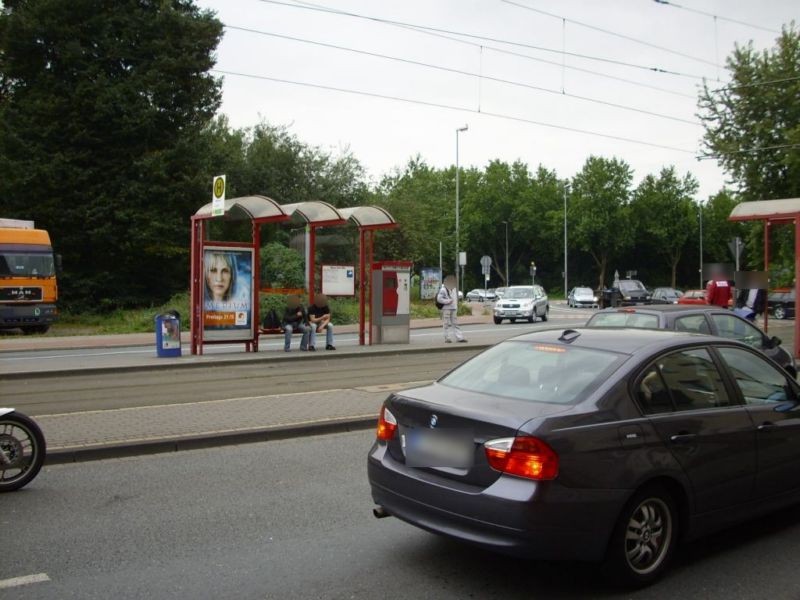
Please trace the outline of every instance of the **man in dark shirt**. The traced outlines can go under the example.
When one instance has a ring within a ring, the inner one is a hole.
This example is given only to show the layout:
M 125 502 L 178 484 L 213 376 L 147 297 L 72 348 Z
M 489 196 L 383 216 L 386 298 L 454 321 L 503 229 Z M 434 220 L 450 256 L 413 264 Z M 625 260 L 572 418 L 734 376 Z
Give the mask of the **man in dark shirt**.
M 307 323 L 308 319 L 307 313 L 302 305 L 300 296 L 296 295 L 290 295 L 287 299 L 287 305 L 284 311 L 281 326 L 284 331 L 285 340 L 284 347 L 284 352 L 289 352 L 290 348 L 292 335 L 294 331 L 298 331 L 302 332 L 302 338 L 300 344 L 300 350 L 305 352 L 308 348 L 308 340 L 310 328 Z
M 308 307 L 308 316 L 310 323 L 310 341 L 309 350 L 315 350 L 316 338 L 316 334 L 326 330 L 326 350 L 335 350 L 333 335 L 333 326 L 331 322 L 331 315 L 327 298 L 324 294 L 320 294 L 315 297 L 314 303 Z

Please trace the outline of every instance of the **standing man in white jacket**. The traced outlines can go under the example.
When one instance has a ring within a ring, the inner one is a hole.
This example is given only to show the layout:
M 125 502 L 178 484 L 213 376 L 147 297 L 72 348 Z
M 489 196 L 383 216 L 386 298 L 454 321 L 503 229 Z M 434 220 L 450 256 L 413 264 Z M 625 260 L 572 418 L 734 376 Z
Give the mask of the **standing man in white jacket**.
M 443 324 L 445 343 L 451 343 L 451 329 L 453 336 L 457 342 L 467 342 L 457 322 L 458 294 L 455 277 L 451 276 L 446 277 L 437 294 L 436 301 L 443 306 L 441 310 Z

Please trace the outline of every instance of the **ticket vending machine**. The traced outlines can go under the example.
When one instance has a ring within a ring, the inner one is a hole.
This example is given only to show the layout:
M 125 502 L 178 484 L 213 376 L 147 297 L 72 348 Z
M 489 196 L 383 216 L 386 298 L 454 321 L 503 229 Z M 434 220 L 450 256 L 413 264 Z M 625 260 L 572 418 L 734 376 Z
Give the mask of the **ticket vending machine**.
M 371 287 L 371 343 L 376 344 L 399 343 L 410 343 L 410 301 L 411 271 L 412 263 L 407 261 L 384 261 L 373 264 Z

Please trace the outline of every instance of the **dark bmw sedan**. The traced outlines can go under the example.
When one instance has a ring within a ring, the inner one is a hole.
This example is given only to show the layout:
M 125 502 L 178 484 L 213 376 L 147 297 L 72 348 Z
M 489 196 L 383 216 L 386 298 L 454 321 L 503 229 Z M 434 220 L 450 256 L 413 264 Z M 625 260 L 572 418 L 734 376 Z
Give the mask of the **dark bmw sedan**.
M 663 572 L 677 543 L 800 500 L 800 387 L 777 364 L 745 344 L 712 336 L 644 329 L 542 330 L 505 341 L 468 360 L 431 385 L 389 395 L 380 412 L 376 440 L 368 455 L 368 474 L 377 517 L 394 516 L 426 530 L 505 553 L 541 559 L 573 559 L 605 562 L 603 571 L 628 585 L 647 585 Z

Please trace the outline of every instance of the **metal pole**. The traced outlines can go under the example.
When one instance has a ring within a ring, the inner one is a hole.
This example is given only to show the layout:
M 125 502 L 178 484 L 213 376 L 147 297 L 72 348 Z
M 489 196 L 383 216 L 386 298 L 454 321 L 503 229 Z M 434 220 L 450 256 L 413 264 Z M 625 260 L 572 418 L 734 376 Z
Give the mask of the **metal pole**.
M 699 289 L 703 289 L 704 285 L 703 276 L 703 216 L 702 212 L 703 208 L 701 203 L 699 203 L 699 240 L 700 262 L 700 267 L 699 271 L 700 275 L 700 285 Z
M 510 285 L 509 280 L 509 261 L 508 238 L 508 221 L 503 221 L 505 228 L 505 285 L 508 286 Z
M 568 256 L 567 233 L 567 184 L 565 181 L 563 192 L 564 229 L 564 297 L 566 300 L 568 293 Z
M 459 162 L 459 133 L 468 130 L 468 124 L 463 127 L 456 129 L 456 216 L 456 237 L 455 266 L 456 288 L 457 291 L 461 289 L 461 284 L 459 276 L 460 233 L 460 184 L 459 173 L 460 169 Z

